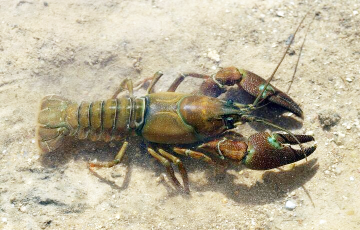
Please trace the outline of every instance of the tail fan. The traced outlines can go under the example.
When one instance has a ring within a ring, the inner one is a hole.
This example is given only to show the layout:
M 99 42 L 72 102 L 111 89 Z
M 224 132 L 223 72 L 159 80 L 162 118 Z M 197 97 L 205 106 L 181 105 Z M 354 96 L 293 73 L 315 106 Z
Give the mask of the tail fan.
M 69 120 L 69 108 L 71 108 L 74 103 L 62 97 L 54 95 L 49 95 L 42 99 L 39 111 L 37 122 L 36 136 L 38 145 L 42 152 L 42 153 L 46 153 L 51 152 L 55 150 L 62 144 L 64 137 L 70 134 L 73 129 Z

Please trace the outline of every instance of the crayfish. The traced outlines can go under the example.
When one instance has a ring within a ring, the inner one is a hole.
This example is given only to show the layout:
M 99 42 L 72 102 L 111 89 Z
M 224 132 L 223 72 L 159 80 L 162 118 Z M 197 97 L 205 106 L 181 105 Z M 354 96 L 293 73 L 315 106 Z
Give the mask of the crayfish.
M 244 163 L 246 167 L 258 170 L 265 170 L 275 168 L 304 159 L 315 151 L 316 145 L 305 148 L 300 144 L 315 140 L 310 135 L 296 135 L 263 119 L 250 114 L 263 102 L 272 102 L 284 108 L 299 117 L 303 118 L 303 112 L 299 105 L 285 93 L 270 84 L 271 77 L 267 81 L 250 71 L 238 69 L 234 67 L 227 67 L 222 69 L 212 76 L 192 73 L 183 74 L 176 79 L 166 92 L 152 92 L 155 85 L 162 75 L 160 71 L 155 74 L 147 90 L 147 95 L 139 97 L 133 95 L 134 86 L 131 80 L 127 79 L 122 82 L 119 88 L 111 99 L 89 102 L 76 103 L 59 96 L 51 95 L 42 99 L 38 118 L 37 133 L 38 144 L 41 150 L 46 153 L 59 149 L 65 136 L 74 136 L 80 139 L 88 139 L 94 141 L 103 141 L 120 140 L 126 137 L 137 135 L 142 137 L 148 144 L 147 152 L 165 166 L 168 174 L 174 185 L 188 193 L 189 189 L 189 182 L 186 169 L 181 161 L 174 153 L 202 160 L 211 163 L 215 163 L 214 158 L 231 160 Z M 234 129 L 242 122 L 260 122 L 279 129 L 286 133 L 276 133 L 260 132 L 249 137 L 247 141 L 241 140 L 234 135 Z M 257 99 L 251 104 L 242 104 L 229 100 L 221 100 L 216 98 L 226 91 L 227 87 L 236 85 Z M 204 79 L 197 94 L 188 94 L 175 92 L 183 80 L 188 77 Z M 90 163 L 90 167 L 110 167 L 119 163 L 126 152 L 128 142 L 124 141 L 120 150 L 113 161 L 106 163 Z M 183 182 L 182 186 L 176 177 L 172 165 L 177 165 Z M 127 89 L 129 95 L 118 98 L 119 93 Z M 298 144 L 302 148 L 296 149 L 291 147 Z

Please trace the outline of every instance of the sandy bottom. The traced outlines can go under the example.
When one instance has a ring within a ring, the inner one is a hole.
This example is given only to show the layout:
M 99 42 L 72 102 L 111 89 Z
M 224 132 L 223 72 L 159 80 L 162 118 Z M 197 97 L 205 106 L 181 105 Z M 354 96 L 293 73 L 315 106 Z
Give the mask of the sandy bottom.
M 191 195 L 187 196 L 175 190 L 164 175 L 165 169 L 145 152 L 145 146 L 139 138 L 131 139 L 130 148 L 123 163 L 110 169 L 100 169 L 95 176 L 88 169 L 87 162 L 91 160 L 108 161 L 112 159 L 122 143 L 74 142 L 55 154 L 41 155 L 36 145 L 35 132 L 37 111 L 41 98 L 49 94 L 57 94 L 78 102 L 105 99 L 110 97 L 125 77 L 135 80 L 151 76 L 160 69 L 165 75 L 156 86 L 156 91 L 164 91 L 181 72 L 216 73 L 220 67 L 234 66 L 252 71 L 266 78 L 270 76 L 284 51 L 286 41 L 310 6 L 307 1 L 204 1 L 154 1 L 70 1 L 1 1 L 0 6 L 0 145 L 0 229 L 360 229 L 360 158 L 359 154 L 360 132 L 360 79 L 360 9 L 360 3 L 356 0 L 318 1 L 311 15 L 303 23 L 308 26 L 314 13 L 319 12 L 309 31 L 295 80 L 289 93 L 303 108 L 306 116 L 302 122 L 291 116 L 281 116 L 281 112 L 272 106 L 257 113 L 296 133 L 314 134 L 319 149 L 307 159 L 294 165 L 268 171 L 252 171 L 240 165 L 230 165 L 224 174 L 203 162 L 182 158 L 189 172 Z M 292 54 L 287 56 L 273 82 L 280 89 L 287 90 L 307 27 L 302 27 L 292 47 Z M 189 79 L 179 88 L 179 92 L 191 92 L 199 86 L 200 80 Z M 267 126 L 250 124 L 241 127 L 244 136 L 267 129 Z M 295 207 L 292 211 L 285 208 L 286 201 L 294 203 Z M 337 123 L 330 119 L 338 115 L 342 118 Z M 234 88 L 231 93 L 237 97 L 237 92 Z M 319 115 L 325 116 L 325 120 L 319 120 Z M 331 124 L 325 129 L 321 124 Z M 137 94 L 145 94 L 144 89 Z

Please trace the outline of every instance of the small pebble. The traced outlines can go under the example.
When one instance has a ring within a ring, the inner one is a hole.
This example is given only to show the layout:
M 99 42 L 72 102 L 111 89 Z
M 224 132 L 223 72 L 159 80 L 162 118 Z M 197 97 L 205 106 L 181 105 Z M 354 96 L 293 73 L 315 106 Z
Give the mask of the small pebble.
M 297 206 L 295 202 L 294 204 L 294 202 L 289 200 L 289 201 L 286 202 L 285 207 L 287 210 L 294 210 L 296 207 Z
M 284 17 L 285 13 L 282 11 L 277 11 L 276 14 L 278 17 Z
M 325 110 L 321 112 L 318 115 L 319 120 L 322 127 L 326 129 L 327 127 L 327 129 L 338 124 L 341 119 L 340 115 L 334 110 Z
M 20 209 L 21 212 L 26 212 L 27 208 L 25 206 L 21 206 Z
M 4 218 L 1 218 L 2 222 L 6 223 L 7 222 L 7 218 L 6 217 L 2 217 Z
M 305 133 L 307 135 L 312 135 L 310 136 L 314 135 L 314 132 L 310 130 Z
M 341 167 L 337 166 L 333 169 L 333 170 L 336 175 L 340 175 L 342 173 L 343 169 Z
M 207 55 L 207 57 L 213 60 L 214 61 L 219 62 L 220 60 L 220 56 L 216 50 L 209 49 L 209 51 Z
M 339 145 L 343 145 L 345 140 L 345 134 L 340 132 L 334 132 L 334 140 L 335 144 Z
M 326 220 L 321 220 L 320 219 L 319 224 L 325 224 L 326 222 Z
M 288 53 L 291 57 L 292 56 L 296 54 L 295 50 L 291 49 L 291 51 L 290 49 Z
M 354 177 L 351 176 L 349 179 L 350 181 L 354 181 Z
M 120 215 L 118 213 L 115 218 L 118 220 L 120 219 Z
M 157 177 L 155 181 L 157 182 L 155 183 L 160 183 L 164 181 L 164 179 L 165 179 L 163 174 L 162 174 L 158 177 Z

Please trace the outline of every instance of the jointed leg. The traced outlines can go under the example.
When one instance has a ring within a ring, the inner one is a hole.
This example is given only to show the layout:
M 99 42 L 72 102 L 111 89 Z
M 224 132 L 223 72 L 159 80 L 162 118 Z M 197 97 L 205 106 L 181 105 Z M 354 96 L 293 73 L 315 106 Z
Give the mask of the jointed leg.
M 167 152 L 162 149 L 160 149 L 158 150 L 161 155 L 168 159 L 173 163 L 178 166 L 178 169 L 182 178 L 184 186 L 184 189 L 186 193 L 189 193 L 190 191 L 189 186 L 189 182 L 187 172 L 183 164 L 180 159 L 179 159 L 171 154 Z
M 120 163 L 123 157 L 128 146 L 128 142 L 125 141 L 122 146 L 120 150 L 113 161 L 105 163 L 90 163 L 89 166 L 92 167 L 105 167 L 109 168 L 112 167 L 117 164 Z
M 131 80 L 127 78 L 123 80 L 118 88 L 112 97 L 112 99 L 118 98 L 116 97 L 127 88 L 129 91 L 130 97 L 134 96 L 133 95 L 133 91 L 138 89 L 142 87 L 145 83 L 151 80 L 150 86 L 148 87 L 147 91 L 148 95 L 152 90 L 155 84 L 156 84 L 163 74 L 161 71 L 159 71 L 155 73 L 153 77 L 146 78 L 137 82 L 134 85 L 132 81 L 133 80 Z
M 175 147 L 174 149 L 173 147 L 173 151 L 177 153 L 178 154 L 191 157 L 192 158 L 202 160 L 210 164 L 216 165 L 215 164 L 215 163 L 211 158 L 200 152 L 194 151 L 189 149 L 179 148 Z
M 152 92 L 153 88 L 158 81 L 163 75 L 164 74 L 160 71 L 159 71 L 157 72 L 156 72 L 152 78 L 152 80 L 147 90 L 147 94 L 150 94 Z
M 180 183 L 175 176 L 174 171 L 172 167 L 170 162 L 167 159 L 156 152 L 151 148 L 149 146 L 148 150 L 149 154 L 150 154 L 156 159 L 163 165 L 166 167 L 167 172 L 171 179 L 171 182 L 173 182 L 174 186 L 180 189 L 181 189 L 181 185 Z
M 185 73 L 176 78 L 167 91 L 170 92 L 175 92 L 179 85 L 184 81 L 186 77 L 191 77 L 195 78 L 206 79 L 210 78 L 209 76 L 201 74 L 193 73 Z
M 130 97 L 133 97 L 133 83 L 131 79 L 125 78 L 127 79 L 124 79 L 121 83 L 119 87 L 116 91 L 112 97 L 112 99 L 118 98 L 117 97 L 119 94 L 120 93 L 125 90 L 125 86 L 128 89 Z

